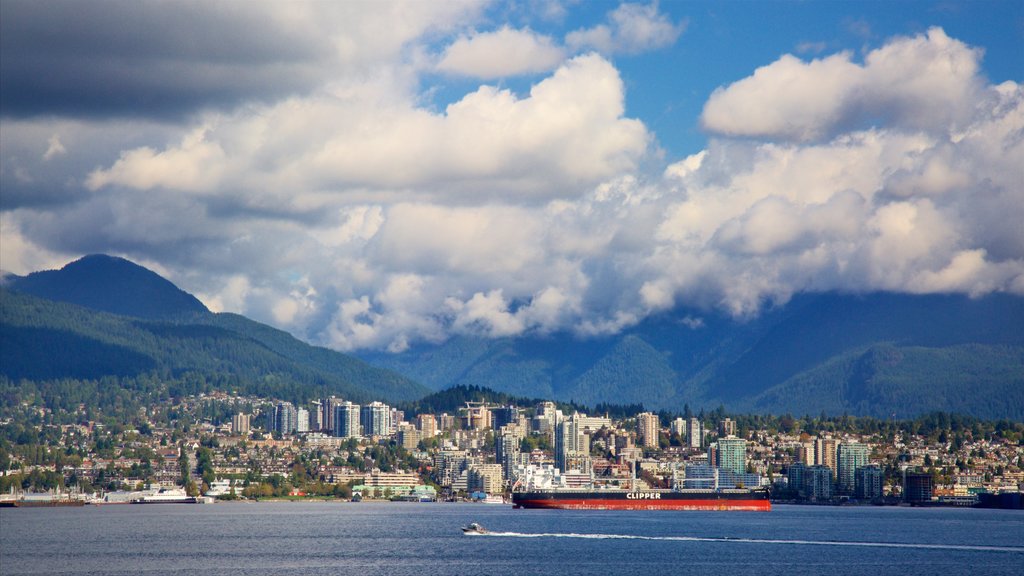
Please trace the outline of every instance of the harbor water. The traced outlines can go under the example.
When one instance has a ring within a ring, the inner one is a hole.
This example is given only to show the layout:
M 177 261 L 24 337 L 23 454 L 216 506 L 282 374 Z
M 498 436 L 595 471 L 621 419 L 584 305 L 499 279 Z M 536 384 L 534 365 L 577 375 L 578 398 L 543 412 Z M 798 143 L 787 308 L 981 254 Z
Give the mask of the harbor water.
M 1024 573 L 1024 513 L 1017 511 L 934 508 L 775 506 L 771 512 L 669 512 L 514 510 L 509 506 L 433 503 L 321 503 L 263 502 L 206 505 L 114 506 L 0 510 L 0 575 L 40 574 L 125 575 L 148 574 L 205 575 L 405 575 L 526 574 L 589 575 L 716 574 L 745 575 L 787 574 L 1018 575 Z M 482 524 L 491 534 L 466 536 L 459 528 L 473 521 Z

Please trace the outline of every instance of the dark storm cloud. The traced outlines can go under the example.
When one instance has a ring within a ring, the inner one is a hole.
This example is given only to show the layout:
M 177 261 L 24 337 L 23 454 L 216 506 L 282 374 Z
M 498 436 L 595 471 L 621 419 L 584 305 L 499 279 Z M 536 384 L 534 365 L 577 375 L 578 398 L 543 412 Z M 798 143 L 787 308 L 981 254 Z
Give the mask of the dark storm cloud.
M 0 6 L 0 98 L 4 117 L 47 115 L 99 117 L 126 116 L 178 117 L 205 107 L 228 108 L 246 100 L 268 101 L 309 90 L 324 80 L 322 67 L 330 56 L 331 46 L 298 24 L 286 25 L 265 10 L 249 12 L 247 2 L 98 2 L 5 0 Z

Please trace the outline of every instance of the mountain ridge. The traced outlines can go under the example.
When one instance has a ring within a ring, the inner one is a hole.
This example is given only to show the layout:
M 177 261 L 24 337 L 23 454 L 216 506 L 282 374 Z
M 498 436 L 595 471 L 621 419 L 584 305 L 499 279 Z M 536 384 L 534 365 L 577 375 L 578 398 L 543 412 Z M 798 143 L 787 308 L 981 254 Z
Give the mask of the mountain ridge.
M 641 402 L 648 408 L 680 411 L 684 406 L 779 413 L 848 413 L 880 417 L 915 416 L 931 410 L 970 413 L 978 416 L 1024 418 L 1024 298 L 1000 293 L 977 298 L 958 295 L 807 294 L 742 323 L 720 315 L 686 309 L 646 320 L 618 335 L 586 341 L 564 334 L 483 342 L 457 338 L 439 346 L 420 346 L 398 355 L 362 353 L 368 361 L 416 377 L 422 374 L 447 374 L 447 378 L 420 379 L 434 390 L 457 385 L 480 386 L 527 397 L 547 395 L 553 399 L 587 404 Z M 899 366 L 882 370 L 882 350 L 905 357 Z M 937 378 L 928 362 L 943 366 L 952 376 Z M 457 357 L 459 371 L 444 364 Z M 517 382 L 508 382 L 507 373 L 519 374 Z M 886 386 L 900 388 L 890 393 L 882 393 Z M 564 355 L 575 347 L 579 355 Z
M 912 417 L 928 411 L 958 412 L 983 417 L 1024 419 L 1024 297 L 996 293 L 977 298 L 960 295 L 848 294 L 805 294 L 743 321 L 686 307 L 648 318 L 619 334 L 585 340 L 568 333 L 485 339 L 459 335 L 439 345 L 418 344 L 401 354 L 364 351 L 356 357 L 302 342 L 288 333 L 235 314 L 213 314 L 195 298 L 153 272 L 123 259 L 93 254 L 58 270 L 7 278 L 0 292 L 3 305 L 0 374 L 10 378 L 131 377 L 154 372 L 174 377 L 197 373 L 202 381 L 244 383 L 244 388 L 284 398 L 334 391 L 357 400 L 409 401 L 454 386 L 479 386 L 515 396 L 587 404 L 642 404 L 653 410 L 681 411 L 685 407 L 779 413 L 820 413 Z M 69 351 L 61 359 L 48 350 Z
M 259 392 L 270 397 L 307 400 L 318 395 L 339 394 L 358 401 L 383 400 L 394 402 L 417 399 L 430 390 L 402 375 L 369 364 L 359 358 L 301 342 L 288 333 L 235 314 L 213 314 L 194 297 L 153 272 L 124 259 L 92 254 L 57 270 L 35 273 L 22 277 L 8 277 L 0 293 L 0 375 L 16 381 L 119 378 L 125 381 L 153 374 L 172 380 L 184 377 L 208 383 L 230 383 L 234 388 Z

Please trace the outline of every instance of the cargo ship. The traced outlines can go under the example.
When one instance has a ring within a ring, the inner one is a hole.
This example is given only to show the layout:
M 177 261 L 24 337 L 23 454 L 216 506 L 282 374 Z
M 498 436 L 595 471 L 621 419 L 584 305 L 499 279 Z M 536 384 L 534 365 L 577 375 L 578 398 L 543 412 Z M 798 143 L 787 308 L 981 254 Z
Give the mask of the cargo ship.
M 576 472 L 564 473 L 548 465 L 527 467 L 512 488 L 512 503 L 515 508 L 530 508 L 588 510 L 710 510 L 767 511 L 771 509 L 769 488 L 758 485 L 756 477 L 743 479 L 752 482 L 746 486 L 719 470 L 701 466 L 688 467 L 690 478 L 681 478 L 675 468 L 670 488 L 651 488 L 634 476 L 622 485 L 598 485 L 591 474 Z
M 693 489 L 675 490 L 660 489 L 638 490 L 620 490 L 616 489 L 598 490 L 560 489 L 512 492 L 512 501 L 515 508 L 537 508 L 583 510 L 589 509 L 602 510 L 707 510 L 770 511 L 769 489 L 763 488 L 749 489 L 735 488 L 712 490 Z

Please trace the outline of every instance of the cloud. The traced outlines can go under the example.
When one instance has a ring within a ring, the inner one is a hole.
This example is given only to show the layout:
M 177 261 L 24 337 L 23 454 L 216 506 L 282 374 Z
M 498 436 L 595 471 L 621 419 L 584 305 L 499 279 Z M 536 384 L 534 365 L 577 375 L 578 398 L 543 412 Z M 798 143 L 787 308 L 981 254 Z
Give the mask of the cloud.
M 436 68 L 443 73 L 471 76 L 486 79 L 490 79 L 525 74 L 545 72 L 554 69 L 565 57 L 564 50 L 554 44 L 550 37 L 540 35 L 528 29 L 518 30 L 505 26 L 493 32 L 475 33 L 471 36 L 463 36 L 448 46 Z
M 788 54 L 769 65 L 758 69 L 752 76 L 715 91 L 705 105 L 701 120 L 705 129 L 722 135 L 807 141 L 835 136 L 843 131 L 879 122 L 887 126 L 919 130 L 959 131 L 972 118 L 976 104 L 984 95 L 978 71 L 979 51 L 947 36 L 940 28 L 932 28 L 926 34 L 910 38 L 898 38 L 868 53 L 863 64 L 854 63 L 848 52 L 806 62 Z
M 585 29 L 574 31 L 566 35 L 566 44 L 575 51 L 595 50 L 604 54 L 613 54 L 617 53 L 634 54 L 663 48 L 672 45 L 685 29 L 685 23 L 673 23 L 669 17 L 659 11 L 657 2 L 646 5 L 624 3 L 608 14 L 608 23 Z
M 365 93 L 344 93 L 284 102 L 258 111 L 206 117 L 203 124 L 183 135 L 180 143 L 159 151 L 147 146 L 124 151 L 114 165 L 92 171 L 86 182 L 92 191 L 105 186 L 120 186 L 144 190 L 160 187 L 199 192 L 222 190 L 226 182 L 263 197 L 268 189 L 336 192 L 345 189 L 408 190 L 403 196 L 427 197 L 448 196 L 479 197 L 513 192 L 527 199 L 579 194 L 580 189 L 618 172 L 632 169 L 646 150 L 649 136 L 641 122 L 623 117 L 625 92 L 615 67 L 597 55 L 584 55 L 565 62 L 553 75 L 538 82 L 524 99 L 492 86 L 483 86 L 447 107 L 443 114 L 434 114 L 400 98 L 382 102 L 381 97 L 393 88 L 387 81 Z M 296 209 L 320 204 L 314 194 L 297 198 L 288 194 Z
M 482 5 L 475 2 L 300 3 L 248 2 L 215 3 L 192 1 L 172 4 L 115 0 L 94 3 L 60 0 L 43 4 L 29 0 L 5 0 L 0 25 L 0 98 L 5 116 L 28 117 L 54 114 L 79 117 L 145 117 L 182 118 L 204 109 L 228 110 L 248 102 L 271 103 L 293 95 L 308 94 L 346 74 L 358 73 L 392 61 L 410 41 L 431 31 L 446 30 L 458 20 L 478 18 Z
M 826 54 L 809 62 L 785 55 L 709 95 L 702 120 L 711 137 L 706 148 L 684 158 L 661 160 L 651 128 L 626 115 L 624 80 L 610 59 L 593 52 L 558 61 L 527 89 L 514 91 L 501 85 L 473 84 L 440 111 L 424 103 L 442 45 L 521 34 L 543 39 L 526 28 L 484 31 L 474 6 L 427 8 L 427 2 L 367 8 L 358 25 L 319 20 L 310 33 L 330 46 L 327 66 L 311 51 L 316 80 L 264 99 L 242 89 L 230 105 L 195 104 L 184 119 L 116 113 L 110 116 L 58 106 L 54 116 L 35 117 L 22 110 L 4 116 L 0 139 L 0 258 L 4 269 L 20 273 L 57 266 L 83 253 L 107 252 L 154 264 L 214 310 L 240 312 L 337 349 L 402 349 L 459 335 L 499 337 L 567 330 L 586 337 L 616 332 L 681 304 L 746 317 L 802 291 L 1024 293 L 1024 88 L 1014 81 L 990 85 L 980 73 L 981 52 L 933 28 L 924 35 L 891 39 L 856 62 L 850 53 Z M 657 6 L 626 6 L 606 23 L 612 52 L 657 44 L 654 33 L 627 35 L 625 22 L 634 12 L 657 24 Z M 125 88 L 143 95 L 129 78 Z M 392 14 L 407 9 L 427 15 Z

